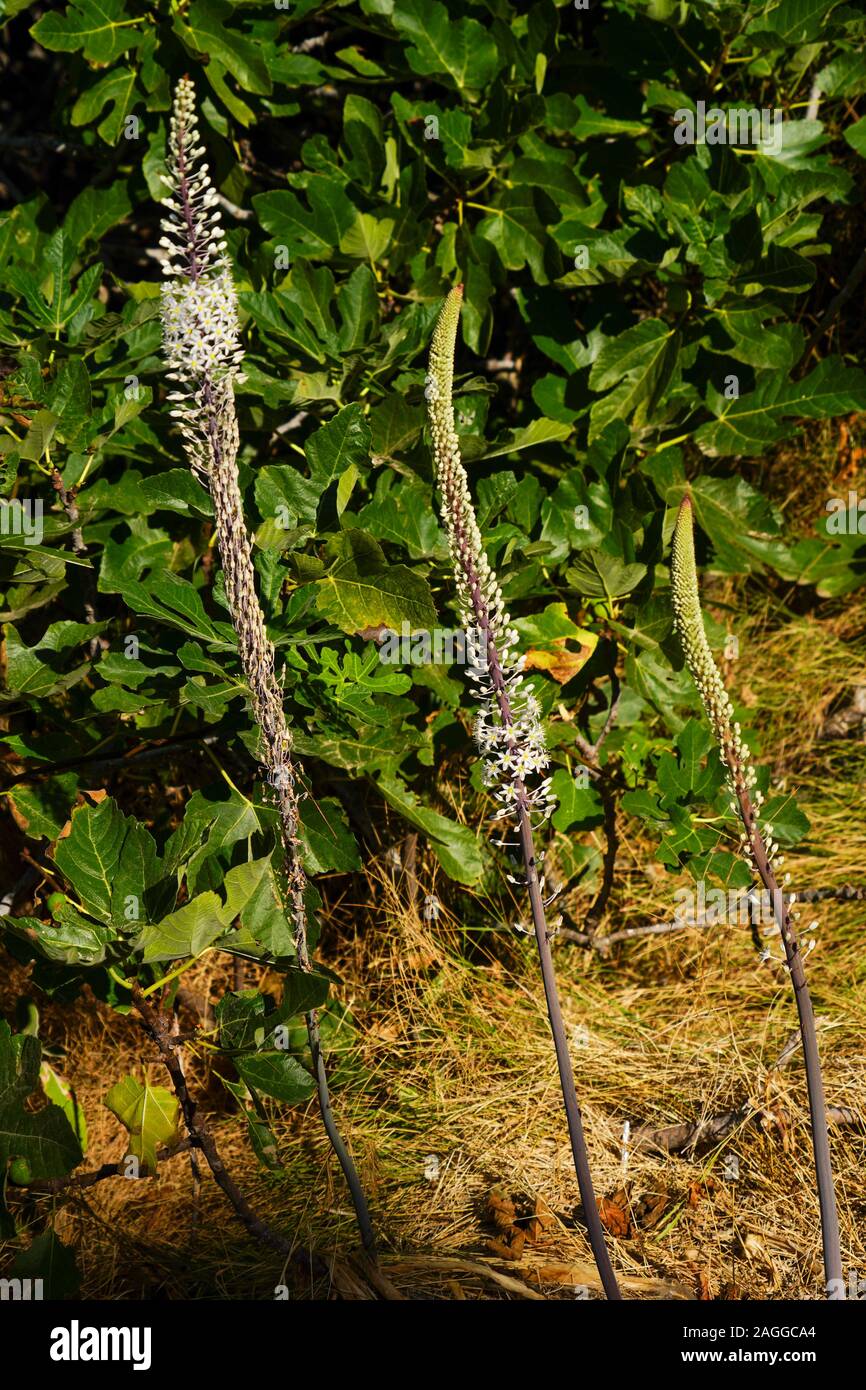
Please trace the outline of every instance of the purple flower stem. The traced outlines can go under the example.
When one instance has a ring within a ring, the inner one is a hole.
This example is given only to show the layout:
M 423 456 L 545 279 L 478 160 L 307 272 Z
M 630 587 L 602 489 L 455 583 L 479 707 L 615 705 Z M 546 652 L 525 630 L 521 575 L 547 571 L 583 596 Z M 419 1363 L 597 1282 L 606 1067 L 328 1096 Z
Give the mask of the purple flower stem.
M 610 1259 L 593 1186 L 584 1133 L 556 980 L 538 871 L 528 797 L 523 781 L 518 779 L 514 782 L 517 823 L 550 1026 L 553 1039 L 575 1170 L 591 1248 L 606 1297 L 618 1302 L 622 1297 Z M 479 578 L 465 534 L 454 492 L 445 480 L 443 487 L 445 514 L 454 517 L 454 533 L 461 565 L 470 589 L 475 621 L 484 638 L 487 668 L 504 725 L 513 726 L 514 717 L 510 699 L 505 683 L 488 606 L 482 594 Z
M 830 1153 L 825 1094 L 818 1048 L 814 1014 L 795 925 L 771 866 L 755 810 L 743 777 L 743 770 L 736 756 L 726 750 L 726 759 L 734 781 L 735 793 L 757 873 L 771 901 L 793 987 L 802 1041 L 821 1222 L 825 1281 L 833 1299 L 845 1299 L 839 1228 Z

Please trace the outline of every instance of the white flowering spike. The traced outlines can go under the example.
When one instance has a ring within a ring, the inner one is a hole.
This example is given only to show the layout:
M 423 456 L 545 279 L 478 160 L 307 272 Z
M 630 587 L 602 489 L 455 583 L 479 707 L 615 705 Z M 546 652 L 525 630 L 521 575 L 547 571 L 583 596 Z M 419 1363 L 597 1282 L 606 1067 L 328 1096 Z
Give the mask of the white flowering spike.
M 171 192 L 162 202 L 168 213 L 162 222 L 163 235 L 159 244 L 168 251 L 163 267 L 166 274 L 185 278 L 196 284 L 211 274 L 230 271 L 217 203 L 217 195 L 211 184 L 208 167 L 203 159 L 205 151 L 199 140 L 194 85 L 185 76 L 177 84 L 170 126 L 167 156 L 167 174 L 162 178 Z
M 471 645 L 469 675 L 481 704 L 474 731 L 485 764 L 485 778 L 498 805 L 494 819 L 510 819 L 519 839 L 535 933 L 576 1173 L 590 1241 L 607 1298 L 621 1299 L 598 1213 L 553 966 L 539 871 L 541 857 L 535 853 L 532 816 L 548 817 L 555 805 L 550 795 L 550 779 L 534 780 L 549 764 L 537 699 L 523 684 L 522 661 L 514 649 L 517 641 L 499 586 L 484 551 L 455 430 L 452 398 L 454 353 L 463 292 L 462 285 L 451 291 L 444 303 L 433 334 L 426 387 L 434 460 L 456 583 L 461 619 L 468 633 L 479 632 L 480 640 Z M 522 935 L 527 929 L 519 922 L 513 929 Z
M 256 591 L 255 574 L 237 472 L 239 437 L 233 389 L 242 355 L 238 334 L 237 302 L 213 190 L 199 141 L 193 84 L 186 77 L 177 84 L 168 145 L 166 216 L 162 223 L 166 281 L 162 291 L 163 349 L 170 378 L 177 386 L 170 396 L 192 470 L 211 493 L 227 597 L 259 738 L 266 780 L 274 789 L 284 855 L 287 910 L 292 920 L 298 963 L 306 971 L 312 969 L 308 941 L 306 877 L 300 836 L 299 779 L 293 760 L 293 741 L 283 708 L 283 692 L 275 671 L 274 651 Z M 372 1252 L 375 1243 L 366 1201 L 351 1160 L 325 1111 L 326 1126 L 349 1185 L 365 1248 Z M 316 1009 L 305 1014 L 314 1070 L 326 1098 L 327 1090 Z
M 185 77 L 177 85 L 170 127 L 165 182 L 170 191 L 162 203 L 166 211 L 162 224 L 163 271 L 166 277 L 161 296 L 163 351 L 168 368 L 168 378 L 178 387 L 170 396 L 193 472 L 207 486 L 214 444 L 225 455 L 237 450 L 232 384 L 243 356 L 239 338 L 237 301 L 217 204 L 199 138 L 193 84 Z
M 757 827 L 757 815 L 749 794 L 756 781 L 755 770 L 749 766 L 750 751 L 741 739 L 740 725 L 732 720 L 732 704 L 706 638 L 700 602 L 694 547 L 693 511 L 691 500 L 687 494 L 681 505 L 672 541 L 671 587 L 675 626 L 689 668 L 720 750 L 720 759 L 725 767 L 728 786 L 734 797 L 730 806 L 741 815 L 745 827 L 740 847 L 744 856 L 751 859 Z M 748 814 L 744 814 L 743 806 L 748 806 Z
M 169 378 L 182 383 L 199 383 L 208 372 L 215 377 L 235 369 L 243 355 L 238 339 L 237 303 L 231 273 L 227 268 L 206 279 L 180 281 L 172 279 L 162 285 L 161 310 L 163 330 L 163 350 L 169 369 Z
M 553 806 L 549 779 L 528 787 L 550 764 L 537 699 L 524 685 L 523 659 L 516 651 L 518 635 L 511 625 L 498 581 L 487 560 L 476 518 L 454 424 L 452 395 L 454 350 L 464 288 L 460 285 L 447 296 L 433 334 L 426 390 L 436 472 L 442 495 L 442 511 L 454 570 L 461 621 L 466 630 L 480 632 L 481 642 L 467 638 L 468 674 L 481 701 L 473 732 L 484 762 L 484 781 L 501 803 L 500 818 L 516 814 L 522 799 L 540 816 L 548 815 Z
M 285 868 L 300 962 L 308 965 L 305 884 L 299 837 L 299 780 L 293 763 L 291 734 L 284 714 L 282 690 L 275 673 L 274 651 L 256 592 L 254 570 L 237 474 L 238 432 L 233 386 L 242 355 L 237 334 L 236 298 L 213 191 L 198 134 L 193 83 L 183 77 L 176 87 L 167 158 L 169 194 L 161 244 L 167 252 L 162 302 L 163 344 L 170 376 L 180 387 L 171 395 L 191 466 L 212 496 L 228 601 L 260 739 L 266 779 L 275 790 L 286 857 Z

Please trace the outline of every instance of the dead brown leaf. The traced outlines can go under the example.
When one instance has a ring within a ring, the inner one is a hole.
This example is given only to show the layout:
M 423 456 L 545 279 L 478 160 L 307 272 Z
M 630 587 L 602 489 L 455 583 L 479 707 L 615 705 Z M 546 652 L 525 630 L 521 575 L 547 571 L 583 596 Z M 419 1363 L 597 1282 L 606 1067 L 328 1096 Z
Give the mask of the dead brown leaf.
M 638 1227 L 649 1230 L 657 1225 L 668 1209 L 671 1201 L 666 1193 L 651 1192 L 642 1195 L 635 1205 L 634 1218 Z
M 688 1189 L 687 1200 L 689 1207 L 696 1208 L 703 1197 L 707 1196 L 711 1196 L 715 1189 L 716 1185 L 715 1181 L 711 1176 L 704 1180 L 697 1180 L 692 1183 Z
M 500 1186 L 495 1186 L 487 1193 L 483 1210 L 484 1219 L 496 1228 L 497 1235 L 486 1243 L 492 1253 L 515 1260 L 521 1259 L 527 1239 L 531 1244 L 538 1244 L 543 1238 L 545 1231 L 556 1225 L 556 1217 L 542 1198 L 518 1193 L 509 1193 Z
M 608 1198 L 603 1198 L 598 1201 L 599 1214 L 603 1225 L 611 1235 L 626 1239 L 634 1237 L 635 1230 L 628 1204 L 628 1197 L 625 1189 L 620 1189 Z
M 554 1214 L 543 1198 L 537 1197 L 534 1202 L 532 1214 L 527 1223 L 526 1228 L 527 1238 L 533 1243 L 538 1243 L 543 1237 L 545 1231 L 555 1228 L 557 1222 Z
M 486 1218 L 500 1230 L 509 1230 L 514 1223 L 517 1213 L 515 1205 L 511 1198 L 498 1186 L 491 1189 L 487 1197 L 485 1214 Z
M 530 648 L 525 655 L 525 668 L 544 671 L 551 675 L 559 684 L 564 685 L 579 673 L 591 654 L 591 648 L 582 646 L 578 651 L 569 650 L 566 645 L 568 638 L 558 638 L 547 648 Z

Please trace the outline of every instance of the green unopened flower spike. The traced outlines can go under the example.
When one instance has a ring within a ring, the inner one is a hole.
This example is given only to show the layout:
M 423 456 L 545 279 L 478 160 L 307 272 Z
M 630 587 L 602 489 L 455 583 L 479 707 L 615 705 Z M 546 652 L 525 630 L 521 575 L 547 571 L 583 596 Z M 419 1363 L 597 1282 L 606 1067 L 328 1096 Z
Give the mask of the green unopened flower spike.
M 694 680 L 718 745 L 732 797 L 731 808 L 737 812 L 744 827 L 738 848 L 766 891 L 785 953 L 782 963 L 789 972 L 794 990 L 804 1054 L 822 1231 L 827 1294 L 832 1299 L 845 1299 L 838 1224 L 826 1119 L 826 1106 L 813 1011 L 803 963 L 814 942 L 802 952 L 796 929 L 792 894 L 786 899 L 777 881 L 775 869 L 783 862 L 776 854 L 772 825 L 760 828 L 758 812 L 763 799 L 758 791 L 753 794 L 756 778 L 748 747 L 741 740 L 739 725 L 734 722 L 732 705 L 706 638 L 701 607 L 695 555 L 693 504 L 687 494 L 679 509 L 672 542 L 671 587 L 675 626 L 689 670 Z M 762 959 L 773 959 L 767 950 Z
M 671 586 L 675 625 L 689 669 L 699 693 L 712 731 L 718 743 L 729 786 L 735 798 L 731 808 L 740 810 L 740 797 L 747 796 L 756 783 L 756 773 L 750 762 L 750 750 L 742 741 L 739 725 L 733 721 L 733 707 L 706 638 L 700 602 L 694 543 L 693 509 L 691 499 L 687 496 L 682 503 L 675 528 L 672 545 Z M 747 834 L 742 845 L 743 856 L 753 865 L 750 840 Z M 760 806 L 759 792 L 755 799 Z
M 287 906 L 292 922 L 299 966 L 311 971 L 306 901 L 307 879 L 302 860 L 299 800 L 300 778 L 275 667 L 275 656 L 256 591 L 250 539 L 246 528 L 237 471 L 239 438 L 234 389 L 243 354 L 238 332 L 237 301 L 216 201 L 198 132 L 193 84 L 185 77 L 177 85 L 170 127 L 166 183 L 169 189 L 161 242 L 166 278 L 162 296 L 163 351 L 175 389 L 170 395 L 192 471 L 211 493 L 227 597 L 260 744 L 260 757 L 277 803 L 287 885 Z M 333 1122 L 315 1009 L 305 1016 L 324 1125 L 350 1188 L 365 1249 L 374 1250 L 374 1240 L 368 1209 L 354 1165 Z
M 498 804 L 496 817 L 514 821 L 522 856 L 524 880 L 528 892 L 575 1167 L 591 1246 L 607 1298 L 620 1300 L 621 1296 L 607 1249 L 596 1202 L 552 960 L 545 902 L 533 835 L 533 815 L 544 817 L 552 810 L 548 778 L 529 788 L 526 780 L 545 770 L 548 760 L 537 699 L 523 685 L 522 661 L 516 651 L 517 635 L 506 612 L 502 592 L 484 550 L 455 429 L 452 394 L 454 354 L 463 290 L 459 285 L 445 299 L 433 334 L 426 387 L 434 460 L 456 584 L 458 604 L 471 655 L 467 671 L 481 702 L 474 735 L 484 758 L 486 779 Z

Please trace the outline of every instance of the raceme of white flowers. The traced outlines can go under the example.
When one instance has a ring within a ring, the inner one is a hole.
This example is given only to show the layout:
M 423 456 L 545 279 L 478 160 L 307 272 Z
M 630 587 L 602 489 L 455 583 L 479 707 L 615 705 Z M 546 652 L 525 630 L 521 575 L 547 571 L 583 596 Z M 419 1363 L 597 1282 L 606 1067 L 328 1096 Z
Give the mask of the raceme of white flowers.
M 236 296 L 218 209 L 199 137 L 193 84 L 186 77 L 177 84 L 168 140 L 166 184 L 171 192 L 162 202 L 165 208 L 160 245 L 165 252 L 161 310 L 164 352 L 169 378 L 179 386 L 170 395 L 192 467 L 203 482 L 207 479 L 213 442 L 219 450 L 221 434 L 228 449 L 232 448 L 232 420 L 231 381 L 236 378 L 243 353 L 240 343 Z
M 304 893 L 306 886 L 300 848 L 298 799 L 303 790 L 292 756 L 293 742 L 283 709 L 282 690 L 275 673 L 274 651 L 256 593 L 255 576 L 236 468 L 239 440 L 233 390 L 243 352 L 239 341 L 236 297 L 213 191 L 198 134 L 193 85 L 185 78 L 177 86 L 171 122 L 167 162 L 169 194 L 161 244 L 167 253 L 163 269 L 168 277 L 162 292 L 163 345 L 170 376 L 182 389 L 170 393 L 190 464 L 212 496 L 226 592 L 260 738 L 260 749 L 268 783 L 274 788 L 286 854 L 285 869 L 301 964 L 308 963 Z
M 209 374 L 215 379 L 220 373 L 237 366 L 243 354 L 238 341 L 238 323 L 235 293 L 230 270 L 226 268 L 207 279 L 175 281 L 162 285 L 163 346 L 171 378 L 181 382 L 195 382 Z
M 442 496 L 442 509 L 456 581 L 460 618 L 467 632 L 467 671 L 481 703 L 473 732 L 484 761 L 485 781 L 500 804 L 496 817 L 511 817 L 523 806 L 547 817 L 553 809 L 549 777 L 530 790 L 525 781 L 544 772 L 549 762 L 538 700 L 524 684 L 523 659 L 516 651 L 518 636 L 506 611 L 501 590 L 484 551 L 455 430 L 452 396 L 454 349 L 463 294 L 462 285 L 448 293 L 433 334 L 425 393 L 427 399 L 435 465 Z

